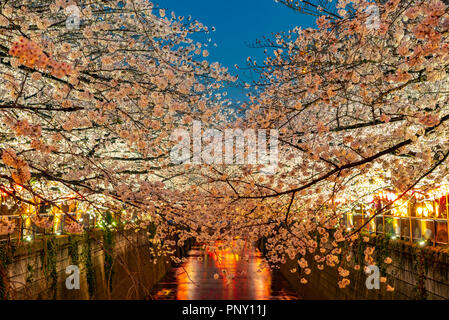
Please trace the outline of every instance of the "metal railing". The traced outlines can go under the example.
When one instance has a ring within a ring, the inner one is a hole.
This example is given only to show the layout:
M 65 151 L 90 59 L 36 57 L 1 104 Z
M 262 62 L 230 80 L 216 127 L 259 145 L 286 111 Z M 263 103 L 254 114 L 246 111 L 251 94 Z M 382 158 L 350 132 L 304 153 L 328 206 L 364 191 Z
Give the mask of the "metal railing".
M 417 242 L 421 244 L 444 245 L 449 244 L 449 223 L 447 218 L 437 218 L 431 217 L 427 218 L 412 216 L 405 217 L 388 214 L 380 215 L 373 218 L 370 214 L 360 213 L 346 213 L 344 217 L 344 222 L 349 231 L 358 229 L 372 218 L 372 219 L 362 230 L 372 234 L 385 234 L 394 239 L 399 239 L 406 240 L 410 242 Z
M 76 212 L 75 213 L 47 214 L 39 214 L 39 217 L 48 219 L 53 225 L 50 229 L 43 229 L 35 224 L 32 219 L 32 215 L 0 215 L 0 218 L 6 218 L 15 225 L 14 231 L 10 234 L 6 235 L 0 235 L 0 242 L 7 241 L 21 240 L 24 241 L 31 241 L 40 235 L 49 234 L 61 235 L 66 233 L 65 230 L 66 223 L 71 223 L 72 219 L 67 216 L 74 218 L 78 217 L 77 220 L 84 228 L 90 228 L 95 226 L 97 221 L 95 217 L 92 218 L 87 214 Z

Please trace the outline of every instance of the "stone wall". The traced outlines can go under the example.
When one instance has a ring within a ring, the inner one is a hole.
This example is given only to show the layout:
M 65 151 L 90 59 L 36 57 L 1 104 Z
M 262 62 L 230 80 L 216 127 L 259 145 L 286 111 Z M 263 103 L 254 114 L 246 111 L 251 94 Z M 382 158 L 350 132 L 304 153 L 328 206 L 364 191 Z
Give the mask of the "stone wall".
M 311 256 L 305 256 L 312 271 L 311 275 L 305 276 L 309 283 L 303 285 L 299 280 L 303 277 L 290 271 L 295 268 L 300 271 L 297 260 L 288 260 L 286 264 L 280 266 L 280 271 L 291 284 L 302 298 L 306 299 L 323 300 L 333 299 L 340 300 L 376 300 L 380 299 L 387 300 L 414 300 L 418 299 L 449 300 L 449 257 L 447 249 L 430 247 L 424 248 L 399 241 L 389 241 L 382 247 L 378 238 L 371 238 L 370 245 L 377 245 L 377 252 L 383 252 L 376 265 L 382 266 L 381 270 L 385 270 L 384 274 L 388 279 L 387 283 L 394 288 L 394 292 L 387 292 L 385 283 L 380 283 L 380 290 L 368 290 L 366 286 L 367 275 L 362 271 L 357 271 L 351 268 L 351 273 L 349 277 L 350 283 L 346 288 L 342 289 L 338 286 L 338 281 L 342 278 L 338 273 L 338 269 L 325 266 L 323 271 L 318 270 Z M 394 260 L 389 265 L 381 263 L 387 255 Z M 363 251 L 363 249 L 352 249 L 353 253 L 357 256 L 357 251 Z M 261 242 L 260 249 L 265 250 Z
M 6 253 L 3 247 L 3 261 L 8 254 L 10 260 L 6 268 L 9 280 L 3 282 L 3 286 L 11 290 L 7 290 L 9 299 L 74 299 L 78 300 L 97 299 L 148 299 L 151 288 L 164 276 L 171 266 L 167 258 L 158 257 L 155 263 L 150 249 L 151 244 L 144 232 L 123 234 L 112 234 L 112 260 L 112 290 L 108 290 L 108 269 L 107 265 L 104 235 L 100 232 L 95 232 L 95 239 L 88 239 L 84 237 L 76 237 L 60 236 L 53 239 L 54 248 L 43 240 L 37 240 L 23 245 Z M 67 277 L 65 271 L 68 265 L 77 265 L 80 269 L 80 290 L 68 290 L 65 284 Z M 183 248 L 178 249 L 178 254 L 184 254 L 191 241 Z

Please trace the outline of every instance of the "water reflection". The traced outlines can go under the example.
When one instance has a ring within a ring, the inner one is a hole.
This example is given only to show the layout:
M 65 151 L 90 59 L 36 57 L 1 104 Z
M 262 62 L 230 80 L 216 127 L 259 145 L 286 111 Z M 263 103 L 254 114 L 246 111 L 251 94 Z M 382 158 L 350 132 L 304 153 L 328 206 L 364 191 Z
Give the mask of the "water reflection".
M 285 300 L 298 299 L 297 295 L 290 287 L 287 281 L 278 272 L 273 272 L 268 268 L 260 268 L 265 262 L 260 253 L 255 248 L 248 248 L 239 253 L 233 251 L 229 248 L 222 248 L 218 243 L 210 250 L 198 247 L 193 248 L 189 253 L 187 261 L 179 267 L 173 269 L 155 289 L 153 293 L 153 299 L 168 300 Z

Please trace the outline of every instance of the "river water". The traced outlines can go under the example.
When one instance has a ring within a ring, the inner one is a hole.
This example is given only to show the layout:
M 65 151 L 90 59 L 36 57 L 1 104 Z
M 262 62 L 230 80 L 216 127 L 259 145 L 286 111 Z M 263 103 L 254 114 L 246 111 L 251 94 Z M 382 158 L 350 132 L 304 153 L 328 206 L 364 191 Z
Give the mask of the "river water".
M 254 248 L 249 248 L 239 254 L 228 248 L 222 248 L 218 243 L 213 250 L 209 250 L 204 247 L 197 246 L 190 250 L 187 257 L 187 261 L 178 267 L 174 267 L 154 289 L 152 293 L 152 298 L 158 300 L 296 300 L 300 299 L 280 273 L 267 268 L 259 268 L 265 262 L 260 252 Z

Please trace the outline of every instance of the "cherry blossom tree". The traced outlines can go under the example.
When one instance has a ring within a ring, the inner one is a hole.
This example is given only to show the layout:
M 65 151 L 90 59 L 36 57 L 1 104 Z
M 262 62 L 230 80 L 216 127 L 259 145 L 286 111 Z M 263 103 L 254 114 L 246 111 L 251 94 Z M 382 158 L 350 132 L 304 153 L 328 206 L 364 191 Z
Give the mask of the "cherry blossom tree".
M 246 167 L 236 171 L 213 168 L 206 178 L 211 198 L 208 208 L 217 208 L 223 212 L 215 222 L 232 220 L 229 235 L 256 239 L 265 236 L 269 238 L 270 260 L 275 263 L 284 262 L 289 258 L 311 254 L 321 270 L 325 265 L 340 268 L 342 279 L 339 284 L 342 288 L 349 284 L 347 277 L 352 254 L 347 249 L 359 235 L 361 228 L 348 232 L 342 222 L 344 214 L 360 203 L 366 202 L 379 189 L 388 188 L 398 194 L 390 202 L 372 212 L 367 224 L 376 216 L 394 207 L 396 202 L 409 198 L 414 187 L 427 190 L 447 182 L 447 127 L 449 116 L 447 108 L 448 32 L 449 23 L 447 6 L 441 1 L 408 1 L 392 0 L 377 4 L 380 12 L 378 27 L 372 25 L 367 9 L 373 2 L 357 1 L 339 1 L 336 6 L 339 17 L 327 14 L 317 18 L 318 29 L 295 29 L 277 36 L 267 47 L 274 49 L 273 56 L 268 56 L 264 64 L 254 69 L 260 71 L 261 80 L 247 86 L 254 88 L 247 110 L 244 125 L 256 128 L 275 128 L 279 130 L 282 147 L 280 168 L 275 176 L 265 176 L 259 171 L 260 167 Z M 372 264 L 374 248 L 369 246 L 365 253 L 365 264 Z M 310 269 L 303 263 L 301 268 L 310 274 Z
M 234 116 L 219 91 L 226 82 L 235 80 L 218 63 L 210 64 L 203 59 L 208 54 L 203 45 L 192 40 L 192 33 L 209 32 L 201 23 L 183 19 L 154 8 L 148 1 L 86 1 L 78 4 L 44 0 L 7 2 L 1 6 L 0 20 L 1 34 L 1 138 L 0 190 L 17 200 L 35 205 L 37 200 L 58 206 L 58 201 L 70 197 L 87 204 L 98 216 L 108 210 L 121 213 L 129 228 L 146 228 L 151 220 L 157 227 L 157 237 L 164 239 L 168 252 L 191 236 L 206 244 L 219 240 L 233 244 L 236 250 L 263 237 L 268 238 L 269 261 L 275 265 L 300 256 L 298 264 L 304 284 L 311 269 L 305 254 L 313 255 L 318 268 L 338 267 L 341 288 L 347 286 L 352 256 L 348 249 L 359 236 L 361 228 L 348 232 L 342 222 L 345 212 L 382 188 L 394 189 L 399 196 L 371 214 L 371 219 L 408 197 L 413 188 L 428 189 L 446 181 L 448 152 L 447 143 L 448 122 L 446 73 L 448 66 L 448 8 L 441 0 L 394 0 L 376 3 L 379 10 L 379 25 L 372 25 L 367 9 L 373 2 L 364 0 L 338 1 L 335 9 L 320 7 L 313 1 L 303 1 L 318 14 L 317 29 L 295 29 L 277 36 L 267 46 L 275 51 L 257 68 L 261 79 L 253 84 L 248 103 L 241 105 L 245 117 Z M 227 129 L 279 130 L 280 151 L 279 168 L 275 174 L 266 174 L 263 163 L 242 165 L 216 164 L 174 164 L 170 159 L 172 133 L 178 128 L 190 129 L 193 119 L 202 121 L 204 129 L 223 131 Z M 79 28 L 67 28 L 64 7 L 76 4 L 81 14 Z M 374 247 L 365 250 L 365 264 L 372 264 Z M 291 7 L 292 1 L 280 1 Z
M 162 238 L 170 236 L 170 232 L 186 227 L 172 224 L 170 214 L 180 215 L 177 192 L 170 184 L 172 164 L 169 157 L 172 144 L 170 136 L 176 126 L 186 126 L 194 119 L 212 122 L 224 121 L 223 104 L 216 92 L 226 82 L 235 80 L 217 63 L 208 63 L 204 58 L 209 54 L 202 42 L 192 40 L 194 34 L 207 34 L 209 29 L 197 21 L 167 13 L 147 1 L 2 1 L 0 8 L 0 71 L 2 75 L 0 93 L 0 187 L 1 195 L 9 198 L 7 205 L 2 205 L 2 214 L 22 214 L 22 203 L 33 207 L 37 215 L 44 213 L 48 205 L 58 208 L 74 221 L 65 227 L 66 232 L 80 233 L 83 226 L 64 210 L 64 201 L 75 200 L 90 214 L 100 217 L 111 211 L 120 217 L 126 229 L 146 230 L 151 222 L 162 230 L 156 233 Z M 46 218 L 36 217 L 32 222 L 44 230 L 52 225 Z M 15 228 L 2 219 L 1 235 L 11 233 Z M 164 248 L 168 251 L 173 248 L 167 241 Z
M 80 28 L 66 28 L 67 15 L 65 9 L 78 4 L 64 1 L 10 1 L 2 5 L 1 21 L 2 35 L 1 87 L 2 99 L 0 108 L 2 115 L 2 192 L 9 194 L 15 193 L 14 185 L 21 186 L 29 196 L 35 196 L 51 202 L 68 193 L 80 200 L 89 201 L 90 197 L 98 195 L 146 207 L 146 202 L 161 180 L 155 172 L 170 165 L 165 156 L 170 149 L 170 132 L 177 123 L 189 122 L 194 116 L 221 117 L 217 112 L 220 105 L 211 106 L 209 101 L 213 101 L 213 90 L 219 88 L 221 80 L 233 80 L 219 64 L 210 64 L 201 59 L 206 54 L 201 43 L 196 43 L 187 37 L 193 33 L 208 32 L 206 27 L 195 21 L 184 22 L 183 17 L 167 17 L 162 9 L 158 12 L 148 1 L 89 1 L 79 4 Z M 61 195 L 50 190 L 48 182 L 55 182 L 61 190 Z M 26 200 L 17 194 L 18 200 Z

